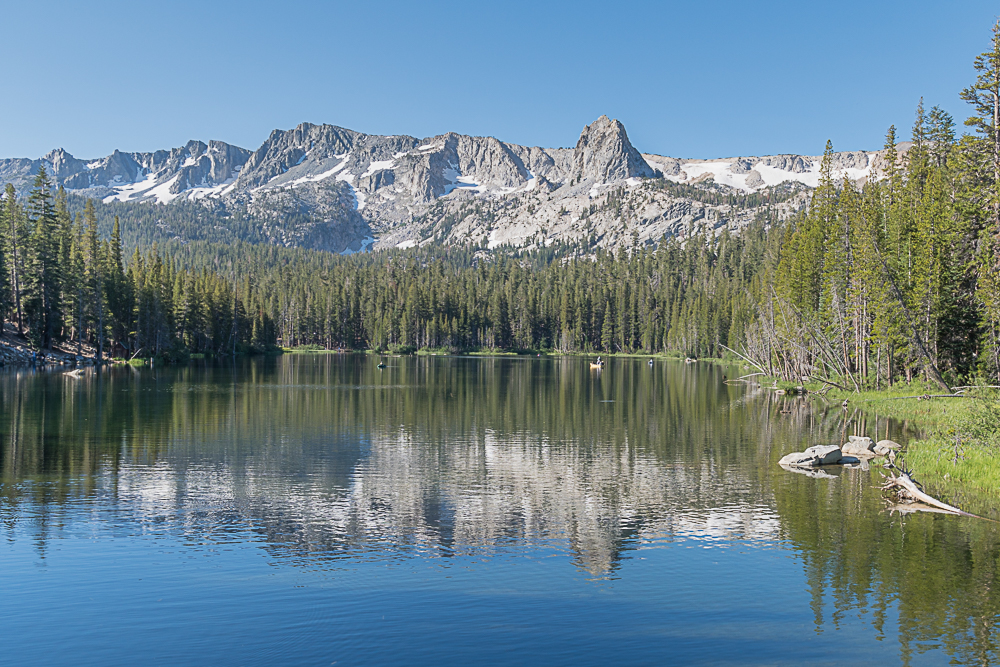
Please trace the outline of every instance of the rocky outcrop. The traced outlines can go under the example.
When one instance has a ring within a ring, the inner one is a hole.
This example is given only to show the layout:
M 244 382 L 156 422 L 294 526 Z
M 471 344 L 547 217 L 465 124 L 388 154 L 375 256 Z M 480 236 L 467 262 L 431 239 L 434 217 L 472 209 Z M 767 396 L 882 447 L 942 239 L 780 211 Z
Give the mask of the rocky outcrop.
M 115 152 L 101 159 L 80 160 L 60 148 L 37 160 L 0 160 L 0 183 L 12 182 L 23 194 L 43 164 L 58 184 L 89 197 L 132 204 L 202 200 L 209 205 L 195 215 L 199 225 L 224 227 L 234 216 L 261 225 L 253 239 L 339 251 L 362 247 L 373 239 L 376 250 L 414 241 L 526 248 L 558 242 L 611 249 L 634 241 L 651 245 L 671 236 L 683 238 L 704 231 L 715 233 L 724 228 L 737 233 L 757 217 L 756 204 L 720 203 L 719 193 L 775 188 L 768 204 L 779 220 L 796 214 L 808 201 L 808 191 L 818 183 L 820 158 L 786 155 L 696 160 L 641 154 L 631 143 L 622 122 L 602 116 L 584 128 L 574 148 L 525 147 L 492 138 L 449 133 L 423 139 L 402 135 L 370 135 L 337 126 L 303 123 L 291 130 L 275 130 L 254 152 L 219 141 L 191 141 L 180 147 L 148 153 Z M 833 154 L 834 177 L 861 180 L 880 173 L 876 153 L 853 152 Z M 295 223 L 281 224 L 277 218 L 292 213 Z
M 796 155 L 775 155 L 762 157 L 759 161 L 767 166 L 794 174 L 802 174 L 808 172 L 812 166 L 814 160 Z
M 63 149 L 59 148 L 51 151 L 41 160 L 48 165 L 48 170 L 51 176 L 57 179 L 63 179 L 76 174 L 86 169 L 86 165 L 83 161 L 76 158 Z
M 251 189 L 266 185 L 272 180 L 285 174 L 294 167 L 301 165 L 307 157 L 312 164 L 331 158 L 348 155 L 360 133 L 333 126 L 304 123 L 289 131 L 274 130 L 265 142 L 249 156 L 237 184 L 239 189 Z
M 602 183 L 626 180 L 630 178 L 650 178 L 654 176 L 654 171 L 629 141 L 624 126 L 617 120 L 613 120 L 603 115 L 593 123 L 585 127 L 574 150 L 573 161 L 574 175 L 583 179 Z

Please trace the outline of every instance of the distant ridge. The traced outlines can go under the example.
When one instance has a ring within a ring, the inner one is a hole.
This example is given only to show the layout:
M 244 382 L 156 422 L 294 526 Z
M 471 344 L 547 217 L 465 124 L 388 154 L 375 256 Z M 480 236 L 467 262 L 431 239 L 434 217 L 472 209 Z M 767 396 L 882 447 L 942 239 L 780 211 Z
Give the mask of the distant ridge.
M 148 153 L 116 151 L 103 158 L 79 159 L 59 148 L 38 159 L 0 159 L 0 182 L 12 182 L 22 193 L 42 166 L 68 191 L 105 202 L 172 204 L 179 201 L 211 201 L 212 217 L 237 210 L 266 229 L 271 222 L 293 215 L 301 233 L 269 237 L 269 242 L 343 252 L 432 243 L 522 247 L 560 242 L 610 248 L 629 242 L 654 243 L 665 236 L 682 236 L 706 229 L 741 229 L 759 213 L 752 207 L 718 204 L 718 193 L 742 194 L 781 189 L 771 200 L 772 214 L 781 219 L 802 207 L 819 178 L 819 157 L 791 155 L 689 160 L 640 153 L 630 142 L 623 123 L 603 116 L 584 128 L 574 149 L 526 147 L 494 139 L 450 133 L 427 138 L 370 135 L 331 125 L 302 124 L 290 130 L 275 130 L 254 152 L 220 141 L 190 141 L 182 147 Z M 862 181 L 879 175 L 880 153 L 859 151 L 834 154 L 834 177 Z

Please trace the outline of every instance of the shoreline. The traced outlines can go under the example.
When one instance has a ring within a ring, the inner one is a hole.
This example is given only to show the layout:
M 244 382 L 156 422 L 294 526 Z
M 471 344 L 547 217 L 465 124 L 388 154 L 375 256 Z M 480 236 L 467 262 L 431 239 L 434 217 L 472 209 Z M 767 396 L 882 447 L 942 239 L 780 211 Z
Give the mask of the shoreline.
M 991 388 L 978 389 L 970 387 L 964 396 L 935 396 L 941 390 L 924 382 L 898 383 L 889 389 L 869 390 L 856 393 L 830 387 L 824 391 L 822 383 L 807 383 L 796 385 L 760 375 L 760 386 L 811 399 L 814 395 L 826 401 L 826 409 L 857 409 L 866 415 L 897 420 L 914 425 L 923 434 L 905 444 L 902 455 L 906 465 L 931 495 L 978 514 L 996 515 L 1000 506 L 1000 392 Z

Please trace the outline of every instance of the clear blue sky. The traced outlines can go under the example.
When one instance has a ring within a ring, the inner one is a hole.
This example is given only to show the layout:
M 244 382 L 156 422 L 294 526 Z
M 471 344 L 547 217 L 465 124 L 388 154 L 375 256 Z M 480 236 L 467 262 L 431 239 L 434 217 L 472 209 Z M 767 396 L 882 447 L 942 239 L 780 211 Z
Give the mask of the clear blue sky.
M 968 113 L 957 93 L 974 79 L 971 60 L 986 47 L 1000 4 L 978 0 L 793 2 L 629 2 L 397 2 L 245 1 L 237 2 L 32 2 L 0 0 L 0 57 L 4 63 L 0 99 L 0 157 L 37 157 L 58 146 L 82 158 L 104 156 L 114 149 L 146 151 L 183 145 L 188 139 L 220 139 L 255 150 L 274 128 L 288 129 L 303 121 L 335 124 L 369 133 L 427 136 L 452 131 L 547 147 L 574 145 L 582 127 L 602 114 L 621 119 L 639 150 L 680 157 L 713 157 L 778 153 L 818 154 L 829 137 L 837 150 L 879 148 L 890 123 L 908 132 L 919 97 L 945 108 L 961 122 Z

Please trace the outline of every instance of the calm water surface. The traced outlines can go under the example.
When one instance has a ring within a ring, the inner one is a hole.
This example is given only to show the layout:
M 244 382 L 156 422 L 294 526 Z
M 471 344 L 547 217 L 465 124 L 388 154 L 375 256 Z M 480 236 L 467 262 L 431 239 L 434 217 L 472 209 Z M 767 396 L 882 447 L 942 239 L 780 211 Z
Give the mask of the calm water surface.
M 295 355 L 226 364 L 158 369 L 118 368 L 76 379 L 59 374 L 0 372 L 0 663 L 21 665 L 218 664 L 360 665 L 365 664 L 994 664 L 998 661 L 995 621 L 1000 610 L 1000 542 L 995 524 L 941 515 L 888 513 L 877 491 L 877 471 L 845 470 L 821 479 L 781 471 L 775 461 L 788 451 L 840 440 L 858 429 L 906 439 L 906 427 L 799 399 L 721 383 L 739 369 L 673 362 L 617 359 L 598 374 L 581 358 L 391 358 L 383 371 L 365 356 Z

